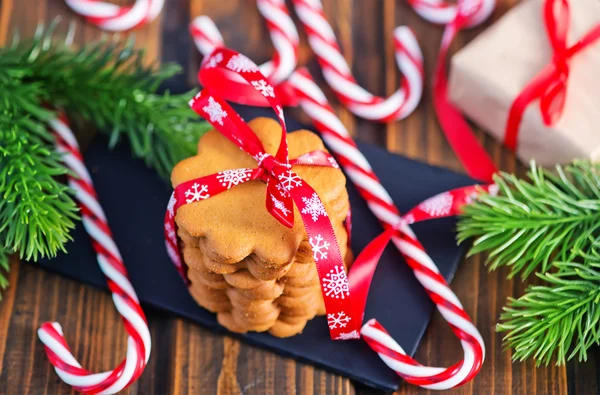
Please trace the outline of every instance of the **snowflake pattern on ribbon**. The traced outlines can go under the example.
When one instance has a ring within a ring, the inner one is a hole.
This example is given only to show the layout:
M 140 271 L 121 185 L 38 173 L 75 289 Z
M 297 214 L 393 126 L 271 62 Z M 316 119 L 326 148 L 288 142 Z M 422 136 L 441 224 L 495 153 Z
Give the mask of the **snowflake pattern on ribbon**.
M 326 259 L 328 254 L 329 246 L 330 248 L 330 243 L 324 240 L 321 234 L 318 234 L 317 236 L 309 238 L 309 243 L 313 252 L 313 257 L 316 263 L 322 259 Z
M 246 56 L 241 54 L 238 54 L 231 57 L 228 61 L 226 67 L 227 68 L 235 72 L 258 72 L 259 70 L 255 63 L 253 62 Z
M 335 339 L 338 340 L 342 340 L 359 339 L 360 337 L 360 335 L 358 331 L 356 330 L 352 330 L 354 331 L 344 333 L 340 333 Z
M 340 167 L 336 160 L 331 156 L 328 156 L 327 159 L 329 163 L 330 163 L 333 168 L 339 169 Z
M 208 68 L 214 68 L 218 66 L 223 60 L 223 54 L 219 52 L 214 56 L 208 59 L 207 64 L 203 67 Z
M 334 298 L 339 299 L 339 298 L 343 299 L 349 295 L 349 288 L 347 276 L 345 270 L 343 266 L 335 266 L 326 276 L 323 280 L 323 285 L 325 296 Z
M 164 227 L 167 233 L 167 237 L 172 240 L 175 241 L 176 241 L 176 237 L 175 232 L 170 223 L 166 223 Z
M 284 121 L 284 115 L 282 107 L 279 105 L 276 106 L 276 110 L 277 116 L 278 116 L 280 120 Z
M 305 154 L 298 158 L 300 164 L 314 164 L 315 160 L 313 154 Z
M 304 214 L 311 215 L 312 220 L 315 222 L 322 216 L 326 217 L 328 216 L 324 206 L 316 192 L 314 193 L 310 198 L 302 197 L 302 200 L 305 205 L 305 207 L 300 211 Z
M 189 189 L 185 191 L 186 203 L 190 203 L 195 202 L 209 198 L 211 194 L 208 194 L 208 185 L 201 185 L 195 182 Z
M 428 214 L 435 217 L 440 216 L 447 215 L 450 211 L 452 207 L 453 201 L 453 197 L 451 193 L 446 192 L 426 200 L 418 206 L 419 209 Z
M 176 198 L 175 197 L 175 193 L 171 194 L 167 207 L 167 209 L 169 213 L 170 216 L 173 217 L 175 216 L 175 212 L 174 209 L 177 202 Z
M 259 80 L 257 81 L 251 81 L 251 83 L 263 96 L 268 97 L 275 97 L 274 92 L 274 88 L 264 80 Z
M 271 199 L 275 208 L 275 209 L 279 210 L 282 214 L 286 215 L 291 214 L 291 211 L 287 208 L 286 208 L 284 203 L 276 198 L 274 197 L 276 196 L 271 195 Z
M 344 311 L 332 314 L 327 314 L 327 318 L 328 324 L 331 329 L 342 328 L 346 327 L 346 326 L 351 319 L 351 317 L 347 316 Z
M 289 191 L 290 190 L 296 187 L 301 185 L 302 181 L 300 177 L 299 177 L 289 169 L 282 174 L 278 176 L 279 179 L 284 188 Z
M 208 105 L 203 107 L 202 110 L 208 115 L 211 122 L 219 123 L 219 125 L 223 126 L 223 119 L 227 116 L 227 112 L 222 108 L 220 104 L 216 102 L 212 96 L 208 99 Z
M 217 178 L 222 185 L 229 189 L 234 186 L 236 186 L 249 180 L 252 170 L 244 169 L 233 169 L 231 170 L 226 170 L 218 173 Z
M 289 195 L 289 193 L 286 188 L 282 184 L 278 183 L 277 185 L 276 183 L 276 188 L 283 197 L 288 197 Z

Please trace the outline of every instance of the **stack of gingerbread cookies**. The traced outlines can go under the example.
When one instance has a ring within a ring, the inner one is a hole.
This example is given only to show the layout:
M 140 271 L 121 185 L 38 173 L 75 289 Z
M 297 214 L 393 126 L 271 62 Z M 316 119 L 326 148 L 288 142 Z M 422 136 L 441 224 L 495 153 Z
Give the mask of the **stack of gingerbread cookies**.
M 233 183 L 234 187 L 220 194 L 185 205 L 178 209 L 175 219 L 184 262 L 187 266 L 191 294 L 201 306 L 216 313 L 220 324 L 233 332 L 268 331 L 276 337 L 286 337 L 300 333 L 311 318 L 325 313 L 322 294 L 312 250 L 297 207 L 294 207 L 294 224 L 292 228 L 285 227 L 267 211 L 265 206 L 266 184 L 258 180 L 237 184 L 237 178 L 245 174 L 228 173 L 224 181 Z M 256 167 L 257 162 L 214 129 L 200 139 L 198 155 L 182 161 L 173 169 L 172 182 L 174 187 L 188 180 L 234 169 Z M 349 209 L 349 204 L 344 175 L 338 168 L 302 165 L 294 165 L 292 169 L 316 191 L 332 224 L 342 256 L 346 256 L 346 269 L 351 261 L 351 253 L 348 247 L 348 235 L 344 225 Z M 282 129 L 277 122 L 266 118 L 259 118 L 249 123 L 268 153 L 273 154 L 277 151 Z M 289 158 L 295 158 L 312 151 L 325 149 L 319 137 L 311 132 L 302 130 L 288 135 Z

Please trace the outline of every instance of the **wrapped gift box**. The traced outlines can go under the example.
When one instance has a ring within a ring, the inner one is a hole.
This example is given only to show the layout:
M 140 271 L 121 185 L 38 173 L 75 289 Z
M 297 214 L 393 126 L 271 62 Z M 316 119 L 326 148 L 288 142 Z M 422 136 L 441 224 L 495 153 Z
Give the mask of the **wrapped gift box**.
M 473 121 L 488 131 L 499 141 L 503 141 L 508 114 L 512 103 L 528 82 L 550 62 L 553 54 L 544 23 L 543 10 L 544 0 L 526 0 L 513 8 L 503 17 L 454 56 L 451 62 L 449 89 L 450 100 Z M 595 158 L 600 156 L 600 79 L 597 74 L 600 69 L 600 40 L 577 54 L 569 63 L 571 72 L 568 83 L 566 102 L 562 116 L 554 126 L 548 128 L 543 122 L 538 99 L 525 110 L 518 135 L 517 155 L 524 163 L 534 159 L 540 164 L 547 165 L 569 162 L 575 158 Z M 570 0 L 571 17 L 567 45 L 571 45 L 600 21 L 600 0 Z

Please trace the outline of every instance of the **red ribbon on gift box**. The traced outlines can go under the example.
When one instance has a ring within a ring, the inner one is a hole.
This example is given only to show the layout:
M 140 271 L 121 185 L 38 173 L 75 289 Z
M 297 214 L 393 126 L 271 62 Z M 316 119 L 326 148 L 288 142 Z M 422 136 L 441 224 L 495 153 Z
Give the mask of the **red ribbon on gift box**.
M 569 0 L 546 0 L 544 7 L 544 19 L 548 36 L 553 52 L 552 61 L 530 81 L 514 101 L 510 109 L 505 134 L 504 144 L 512 150 L 516 150 L 518 133 L 523 114 L 528 105 L 535 100 L 540 99 L 540 110 L 545 126 L 553 126 L 562 115 L 566 98 L 567 86 L 570 71 L 569 61 L 577 54 L 600 38 L 600 23 L 594 27 L 572 46 L 567 47 L 567 36 L 569 31 L 570 19 Z
M 552 61 L 527 84 L 511 105 L 505 130 L 504 144 L 512 150 L 516 150 L 520 124 L 525 110 L 535 100 L 540 99 L 540 110 L 544 123 L 548 126 L 555 124 L 562 114 L 565 102 L 569 75 L 569 61 L 577 54 L 595 42 L 600 38 L 600 23 L 593 28 L 572 46 L 566 46 L 570 20 L 569 0 L 546 0 L 544 4 L 544 19 L 548 36 L 553 52 Z M 459 11 L 454 21 L 447 25 L 442 42 L 434 79 L 434 102 L 439 121 L 450 144 L 469 174 L 478 179 L 491 182 L 493 174 L 497 172 L 495 164 L 475 136 L 472 130 L 461 114 L 447 99 L 447 79 L 445 70 L 446 58 L 451 42 L 459 31 L 468 24 L 470 18 L 482 4 L 482 0 L 464 0 L 459 2 Z

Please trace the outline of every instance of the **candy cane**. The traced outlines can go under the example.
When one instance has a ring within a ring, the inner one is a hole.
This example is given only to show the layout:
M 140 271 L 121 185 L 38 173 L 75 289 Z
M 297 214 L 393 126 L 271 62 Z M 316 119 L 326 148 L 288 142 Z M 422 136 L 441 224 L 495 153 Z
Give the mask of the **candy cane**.
M 384 362 L 408 382 L 430 389 L 446 389 L 455 387 L 469 381 L 478 373 L 484 360 L 485 348 L 483 340 L 457 297 L 451 290 L 434 263 L 407 224 L 403 223 L 398 210 L 394 204 L 392 199 L 373 171 L 368 161 L 360 151 L 344 126 L 334 112 L 323 93 L 305 69 L 293 73 L 286 83 L 294 90 L 304 111 L 313 122 L 327 144 L 335 154 L 340 164 L 353 182 L 375 216 L 388 228 L 400 225 L 392 240 L 414 272 L 417 279 L 426 290 L 440 312 L 450 325 L 456 336 L 460 338 L 464 353 L 463 360 L 449 368 L 425 367 L 408 356 L 376 320 L 370 320 L 363 326 L 361 333 L 366 341 L 379 355 Z M 200 48 L 223 46 L 223 41 L 214 24 L 214 30 L 203 36 L 220 38 Z
M 408 0 L 408 2 L 419 15 L 424 19 L 432 23 L 446 25 L 452 22 L 456 17 L 457 9 L 457 5 L 441 0 Z M 467 25 L 469 27 L 477 26 L 489 17 L 495 8 L 495 0 L 483 0 L 483 6 L 470 19 Z
M 142 373 L 149 359 L 151 348 L 151 338 L 146 319 L 134 289 L 130 282 L 120 254 L 107 223 L 106 217 L 100 205 L 90 176 L 83 162 L 78 144 L 65 119 L 59 118 L 50 121 L 50 126 L 56 137 L 57 150 L 64 154 L 63 161 L 72 173 L 68 177 L 69 186 L 75 191 L 75 197 L 81 209 L 83 224 L 92 241 L 100 268 L 105 276 L 116 307 L 122 318 L 128 334 L 126 358 L 114 370 L 101 373 L 92 373 L 82 368 L 73 355 L 64 338 L 61 326 L 56 322 L 45 322 L 38 330 L 38 335 L 45 347 L 46 353 L 56 372 L 61 379 L 78 391 L 88 394 L 113 394 L 132 384 Z
M 298 33 L 287 9 L 284 0 L 257 0 L 257 5 L 261 14 L 266 20 L 271 40 L 275 49 L 273 60 L 259 66 L 261 73 L 267 77 L 273 85 L 277 85 L 287 79 L 295 69 L 297 64 L 297 56 L 299 41 Z M 194 19 L 190 26 L 190 32 L 197 47 L 203 53 L 208 53 L 212 50 L 214 42 L 222 42 L 223 40 L 218 30 L 210 18 L 200 16 Z
M 122 7 L 117 5 L 96 0 L 65 0 L 68 6 L 76 13 L 86 17 L 86 20 L 104 30 L 111 31 L 127 31 L 152 21 L 159 15 L 164 5 L 164 0 L 136 0 L 133 6 Z
M 345 60 L 337 43 L 337 39 L 323 12 L 321 0 L 293 0 L 294 7 L 308 37 L 309 45 L 317 57 L 325 79 L 340 101 L 354 114 L 365 119 L 386 122 L 403 119 L 414 111 L 422 96 L 424 75 L 423 66 L 423 57 L 419 46 L 414 34 L 411 29 L 405 26 L 397 27 L 394 32 L 394 41 L 396 61 L 400 70 L 404 77 L 398 90 L 388 98 L 374 96 L 359 85 L 352 75 L 350 67 Z

